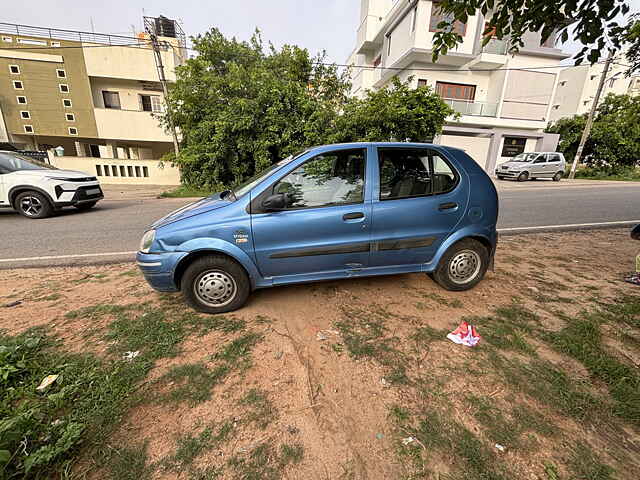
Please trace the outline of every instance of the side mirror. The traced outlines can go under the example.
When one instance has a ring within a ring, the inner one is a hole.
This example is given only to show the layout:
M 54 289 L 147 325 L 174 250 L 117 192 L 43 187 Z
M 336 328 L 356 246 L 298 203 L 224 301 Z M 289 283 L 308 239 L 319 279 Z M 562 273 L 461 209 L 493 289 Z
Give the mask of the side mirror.
M 278 194 L 270 195 L 262 201 L 262 208 L 266 211 L 277 211 L 282 210 L 286 208 L 288 203 L 288 195 L 285 193 L 280 193 Z

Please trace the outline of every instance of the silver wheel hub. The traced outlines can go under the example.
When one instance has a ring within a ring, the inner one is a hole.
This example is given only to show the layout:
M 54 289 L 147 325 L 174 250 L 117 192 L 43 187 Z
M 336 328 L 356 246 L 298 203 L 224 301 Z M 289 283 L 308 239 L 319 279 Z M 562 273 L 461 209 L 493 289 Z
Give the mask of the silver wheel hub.
M 194 283 L 194 292 L 200 301 L 209 306 L 218 307 L 227 305 L 235 298 L 237 291 L 236 283 L 233 277 L 224 272 L 215 270 L 217 271 L 207 271 L 200 274 L 196 279 Z
M 43 207 L 42 203 L 37 197 L 33 196 L 27 196 L 22 198 L 20 203 L 20 207 L 25 214 L 29 216 L 33 216 L 38 215 L 41 211 Z
M 451 281 L 457 284 L 465 284 L 474 280 L 480 272 L 482 261 L 478 253 L 472 250 L 464 250 L 457 253 L 451 260 L 449 264 L 449 274 Z

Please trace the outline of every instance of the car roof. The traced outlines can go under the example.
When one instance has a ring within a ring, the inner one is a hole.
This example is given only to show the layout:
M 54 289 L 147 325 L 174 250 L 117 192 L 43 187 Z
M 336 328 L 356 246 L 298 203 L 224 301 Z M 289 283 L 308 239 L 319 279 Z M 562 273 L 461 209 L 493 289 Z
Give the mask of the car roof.
M 437 149 L 463 151 L 462 149 L 445 145 L 429 143 L 411 142 L 350 142 L 346 143 L 329 144 L 311 147 L 306 151 L 311 152 L 322 152 L 336 147 L 347 148 L 363 148 L 371 146 L 378 147 L 422 147 L 420 148 L 429 147 Z

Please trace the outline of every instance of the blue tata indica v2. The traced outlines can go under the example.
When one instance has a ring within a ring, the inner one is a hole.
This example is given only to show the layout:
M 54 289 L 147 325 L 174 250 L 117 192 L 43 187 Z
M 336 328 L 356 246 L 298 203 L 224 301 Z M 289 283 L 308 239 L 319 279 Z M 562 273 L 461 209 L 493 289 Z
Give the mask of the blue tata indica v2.
M 315 147 L 283 160 L 237 188 L 213 195 L 173 212 L 155 223 L 143 236 L 136 260 L 148 283 L 158 291 L 181 291 L 188 304 L 201 312 L 220 313 L 240 308 L 254 289 L 312 281 L 424 271 L 447 290 L 466 290 L 476 286 L 492 263 L 497 240 L 496 224 L 498 211 L 497 192 L 491 180 L 481 167 L 462 150 L 438 145 L 411 143 L 353 143 Z

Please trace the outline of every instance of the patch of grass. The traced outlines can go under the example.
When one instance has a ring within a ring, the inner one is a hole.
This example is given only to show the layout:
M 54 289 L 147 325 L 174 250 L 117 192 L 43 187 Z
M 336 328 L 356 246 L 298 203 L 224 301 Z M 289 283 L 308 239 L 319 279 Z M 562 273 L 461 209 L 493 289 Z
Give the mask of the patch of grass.
M 604 320 L 615 325 L 619 322 L 623 322 L 632 327 L 636 328 L 640 328 L 640 296 L 632 295 L 622 295 L 613 303 L 601 303 L 601 314 Z
M 378 362 L 386 368 L 388 372 L 384 378 L 390 383 L 409 383 L 406 371 L 404 354 L 395 347 L 400 339 L 389 334 L 386 324 L 387 319 L 394 317 L 390 313 L 380 306 L 376 306 L 369 309 L 363 309 L 344 306 L 343 311 L 344 319 L 335 323 L 335 327 L 341 334 L 343 341 L 342 343 L 351 357 L 355 359 L 369 358 Z
M 150 365 L 144 362 L 103 361 L 89 355 L 70 354 L 61 350 L 58 344 L 41 329 L 35 329 L 14 337 L 0 334 L 0 458 L 3 464 L 3 472 L 8 478 L 29 477 L 50 478 L 68 469 L 79 447 L 88 447 L 96 452 L 93 458 L 100 457 L 105 440 L 121 418 L 130 396 L 138 383 L 148 372 Z M 35 389 L 45 377 L 54 374 L 59 376 L 42 394 Z
M 83 307 L 79 309 L 65 313 L 65 318 L 70 319 L 78 319 L 78 318 L 90 320 L 95 320 L 107 315 L 122 317 L 124 313 L 125 313 L 140 307 L 139 305 L 131 304 L 126 305 L 106 304 L 97 304 L 91 306 Z
M 481 396 L 467 395 L 467 403 L 473 407 L 472 411 L 475 418 L 485 429 L 484 433 L 491 442 L 500 444 L 512 449 L 524 450 L 525 446 L 522 441 L 523 434 L 529 431 L 533 431 L 544 436 L 551 436 L 554 432 L 553 426 L 548 423 L 541 415 L 529 407 L 519 404 L 514 406 L 510 411 L 504 412 L 494 404 L 492 398 Z
M 148 464 L 147 455 L 147 445 L 143 444 L 130 447 L 121 447 L 114 449 L 107 459 L 106 465 L 109 473 L 109 477 L 113 480 L 145 480 L 151 478 L 151 474 L 152 470 Z
M 167 198 L 188 198 L 205 197 L 209 196 L 215 192 L 215 190 L 205 189 L 195 187 L 191 186 L 181 185 L 173 190 L 165 191 L 160 194 L 160 197 Z
M 580 316 L 571 320 L 566 327 L 559 332 L 548 336 L 548 341 L 557 349 L 581 362 L 587 369 L 592 377 L 604 382 L 607 386 L 610 394 L 615 402 L 613 413 L 622 417 L 635 424 L 640 426 L 640 375 L 637 369 L 625 363 L 606 351 L 602 343 L 600 325 L 606 321 L 607 317 L 600 312 L 587 313 L 583 312 Z M 636 305 L 621 306 L 614 307 L 615 311 L 633 310 Z
M 233 473 L 232 474 L 233 478 L 240 480 L 274 480 L 282 478 L 283 469 L 288 465 L 302 462 L 304 451 L 302 445 L 296 444 L 294 445 L 282 444 L 280 454 L 273 444 L 266 442 L 258 445 L 246 454 L 242 455 L 236 455 L 229 460 L 228 464 Z
M 573 474 L 572 479 L 589 480 L 608 480 L 613 479 L 614 469 L 608 465 L 603 463 L 590 447 L 583 443 L 579 442 L 573 451 L 568 463 L 569 468 Z
M 485 317 L 464 318 L 471 324 L 481 327 L 481 333 L 483 340 L 498 349 L 515 351 L 531 355 L 535 355 L 535 349 L 527 342 L 525 337 L 531 334 L 538 329 L 538 316 L 528 310 L 518 303 L 513 303 L 510 305 L 496 308 L 493 315 Z
M 54 293 L 49 295 L 41 297 L 35 298 L 34 301 L 55 301 L 63 297 L 60 293 Z
M 167 402 L 175 404 L 185 402 L 192 406 L 194 406 L 211 398 L 211 390 L 217 384 L 228 374 L 229 368 L 225 366 L 216 368 L 212 371 L 202 364 L 183 364 L 185 365 L 173 366 L 170 370 L 157 380 L 157 383 L 172 385 L 168 392 L 159 395 L 159 400 L 163 403 Z
M 167 319 L 167 312 L 163 309 L 153 309 L 145 308 L 141 314 L 133 317 L 125 315 L 119 315 L 110 325 L 105 337 L 106 341 L 113 342 L 109 350 L 120 355 L 128 351 L 139 351 L 147 360 L 155 360 L 159 358 L 175 356 L 179 350 L 179 345 L 186 335 L 184 323 L 178 321 L 171 321 Z M 126 312 L 126 308 L 119 311 Z
M 191 331 L 197 335 L 202 336 L 214 330 L 223 332 L 224 333 L 233 333 L 242 330 L 247 326 L 245 321 L 234 317 L 220 316 L 203 316 L 192 312 L 188 312 L 181 317 L 181 323 L 182 323 L 190 327 Z
M 301 462 L 304 456 L 304 447 L 300 444 L 283 444 L 281 446 L 280 461 L 281 465 L 285 466 L 291 464 L 297 464 Z
M 462 308 L 463 306 L 462 302 L 459 299 L 449 300 L 441 295 L 433 292 L 427 293 L 422 293 L 422 297 L 440 305 L 452 308 Z
M 563 371 L 556 368 L 550 362 L 534 359 L 527 363 L 514 358 L 508 359 L 495 352 L 490 352 L 488 359 L 494 369 L 515 392 L 522 392 L 530 396 L 542 404 L 558 410 L 564 414 L 579 421 L 605 416 L 609 408 L 602 399 L 590 393 L 590 383 L 577 379 L 575 380 Z
M 266 392 L 256 389 L 251 389 L 239 402 L 240 405 L 250 407 L 250 412 L 245 415 L 245 419 L 250 423 L 255 423 L 259 428 L 264 429 L 275 420 L 277 413 Z
M 452 465 L 455 472 L 463 478 L 469 480 L 502 480 L 510 477 L 506 474 L 497 460 L 495 452 L 489 449 L 482 441 L 466 428 L 435 409 L 424 409 L 407 420 L 397 422 L 396 426 L 401 437 L 410 436 L 418 441 L 405 445 L 399 442 L 398 448 L 399 454 L 412 460 L 413 478 L 422 478 L 428 474 L 427 466 L 428 458 L 435 450 L 446 456 L 452 455 L 456 460 Z
M 216 468 L 200 469 L 193 465 L 194 461 L 204 452 L 218 447 L 224 442 L 232 438 L 235 434 L 234 428 L 232 420 L 228 420 L 218 425 L 208 426 L 195 435 L 187 434 L 178 438 L 176 450 L 170 455 L 161 461 L 159 466 L 162 470 L 177 473 L 188 472 L 191 479 L 201 479 L 216 478 L 222 473 L 220 469 Z
M 226 344 L 223 349 L 215 354 L 213 358 L 217 360 L 221 360 L 242 370 L 248 368 L 251 364 L 250 354 L 253 347 L 262 339 L 261 335 L 254 332 L 250 332 L 241 336 Z

